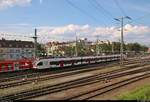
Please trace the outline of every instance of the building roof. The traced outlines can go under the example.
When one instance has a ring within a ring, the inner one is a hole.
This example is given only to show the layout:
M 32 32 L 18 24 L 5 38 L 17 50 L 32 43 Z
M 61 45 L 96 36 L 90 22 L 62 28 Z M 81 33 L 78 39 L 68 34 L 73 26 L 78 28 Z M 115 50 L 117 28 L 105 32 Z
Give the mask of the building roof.
M 0 48 L 34 48 L 34 43 L 30 41 L 23 41 L 11 40 L 7 40 L 3 39 L 1 40 L 0 41 Z
M 64 45 L 72 43 L 76 42 L 75 41 L 72 41 L 68 42 L 49 42 L 45 44 L 49 46 L 56 45 Z

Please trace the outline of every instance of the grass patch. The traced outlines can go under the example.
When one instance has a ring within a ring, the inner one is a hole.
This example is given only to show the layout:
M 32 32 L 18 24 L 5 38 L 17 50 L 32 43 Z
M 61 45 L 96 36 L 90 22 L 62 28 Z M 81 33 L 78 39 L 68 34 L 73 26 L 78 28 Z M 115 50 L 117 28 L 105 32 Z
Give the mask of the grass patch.
M 141 87 L 134 91 L 124 93 L 124 94 L 118 97 L 120 100 L 150 100 L 150 85 L 146 85 L 146 86 Z

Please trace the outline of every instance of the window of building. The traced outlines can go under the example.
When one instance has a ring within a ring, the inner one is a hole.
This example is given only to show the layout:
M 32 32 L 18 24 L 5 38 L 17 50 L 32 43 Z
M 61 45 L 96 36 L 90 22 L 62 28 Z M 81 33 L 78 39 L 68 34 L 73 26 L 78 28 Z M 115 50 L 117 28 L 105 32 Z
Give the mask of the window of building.
M 16 44 L 16 48 L 19 48 L 18 44 L 17 46 Z
M 16 53 L 20 53 L 20 50 L 18 49 L 17 48 Z
M 10 49 L 10 53 L 14 53 L 14 49 Z
M 0 49 L 0 53 L 3 53 L 3 49 Z
M 19 59 L 19 54 L 18 55 L 17 53 L 16 58 Z
M 30 46 L 26 45 L 24 46 L 27 48 Z
M 2 59 L 3 55 L 1 53 L 0 56 L 0 61 Z
M 11 53 L 10 56 L 11 60 L 13 57 L 13 55 Z
M 12 44 L 9 44 L 9 47 L 12 47 Z
M 3 48 L 5 45 L 5 43 L 2 43 Z
M 31 54 L 32 52 L 32 50 L 29 50 L 28 53 Z
M 23 55 L 25 53 L 23 49 L 22 52 Z
M 26 50 L 26 52 L 29 52 L 29 50 Z

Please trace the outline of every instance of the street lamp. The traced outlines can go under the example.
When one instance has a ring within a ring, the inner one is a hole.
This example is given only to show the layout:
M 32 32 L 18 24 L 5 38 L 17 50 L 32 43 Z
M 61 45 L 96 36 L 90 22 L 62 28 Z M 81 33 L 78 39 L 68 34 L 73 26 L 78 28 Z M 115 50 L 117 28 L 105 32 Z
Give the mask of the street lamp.
M 120 51 L 121 55 L 120 57 L 121 65 L 123 65 L 123 46 L 124 42 L 123 35 L 124 28 L 123 30 L 124 24 L 124 19 L 127 19 L 132 20 L 129 16 L 125 16 L 125 17 L 118 18 L 114 18 L 115 20 L 121 22 L 121 47 Z

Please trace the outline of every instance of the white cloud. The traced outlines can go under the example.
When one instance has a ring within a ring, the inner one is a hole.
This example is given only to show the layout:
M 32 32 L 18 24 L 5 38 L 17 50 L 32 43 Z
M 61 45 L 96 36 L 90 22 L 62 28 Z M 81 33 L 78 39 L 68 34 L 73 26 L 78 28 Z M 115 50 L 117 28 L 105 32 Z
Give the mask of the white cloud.
M 68 25 L 59 27 L 38 27 L 42 29 L 40 30 L 39 31 L 40 36 L 48 36 L 52 38 L 55 37 L 57 37 L 57 40 L 62 40 L 59 38 L 75 39 L 75 33 L 78 33 L 79 37 L 86 37 L 90 40 L 93 39 L 91 40 L 95 39 L 95 36 L 98 35 L 99 35 L 101 40 L 106 39 L 115 41 L 119 39 L 120 39 L 120 31 L 118 31 L 118 28 L 114 26 L 110 27 L 93 27 L 88 25 L 77 25 L 72 24 Z M 124 31 L 125 42 L 126 41 L 131 41 L 129 42 L 135 41 L 139 41 L 140 38 L 140 42 L 141 41 L 145 39 L 149 39 L 148 38 L 150 31 L 150 27 L 141 25 L 137 25 L 133 26 L 134 25 L 127 24 L 124 28 L 128 31 Z
M 89 39 L 87 40 L 96 40 L 96 35 L 99 35 L 100 40 L 105 40 L 118 41 L 120 38 L 120 31 L 118 31 L 118 28 L 114 26 L 110 27 L 102 27 L 100 26 L 94 27 L 87 24 L 85 25 L 80 25 L 70 24 L 68 25 L 55 27 L 49 26 L 36 27 L 38 30 L 38 34 L 39 38 L 38 41 L 44 43 L 48 42 L 49 41 L 62 41 L 75 40 L 76 34 L 78 35 L 78 38 L 82 38 L 85 37 Z M 124 31 L 124 38 L 125 42 L 141 42 L 145 43 L 145 44 L 149 42 L 150 43 L 149 37 L 150 31 L 150 27 L 142 25 L 132 25 L 128 24 L 123 27 L 128 31 Z M 6 28 L 0 27 L 0 33 L 6 32 L 14 34 L 19 34 L 19 33 L 23 35 L 30 34 L 34 35 L 34 29 L 30 27 L 24 27 L 22 28 L 18 25 L 19 26 L 17 30 L 17 26 L 14 28 Z M 13 40 L 16 37 L 12 37 Z M 31 38 L 30 40 L 32 40 Z
M 18 6 L 25 6 L 30 4 L 32 0 L 0 0 L 0 9 L 5 9 L 9 7 Z
M 91 29 L 92 28 L 88 25 L 84 25 L 82 26 L 78 25 L 70 24 L 69 25 L 58 27 L 37 27 L 38 30 L 39 28 L 39 34 L 43 34 L 57 36 L 66 35 L 67 33 L 68 36 L 76 33 L 83 33 L 81 34 L 85 33 L 83 34 L 88 33 L 89 33 Z
M 142 35 L 148 33 L 150 33 L 150 27 L 141 25 L 137 26 L 138 25 L 135 26 L 128 24 L 125 26 L 125 29 L 127 29 L 127 32 L 130 33 L 134 33 L 138 35 Z

